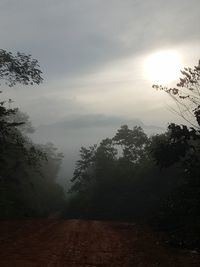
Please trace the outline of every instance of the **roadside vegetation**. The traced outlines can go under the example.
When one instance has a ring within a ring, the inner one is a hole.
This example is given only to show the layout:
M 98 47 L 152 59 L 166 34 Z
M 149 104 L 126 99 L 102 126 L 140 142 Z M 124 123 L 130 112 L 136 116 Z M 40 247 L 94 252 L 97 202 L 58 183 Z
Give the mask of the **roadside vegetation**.
M 80 150 L 80 158 L 77 162 L 72 180 L 73 184 L 71 188 L 71 199 L 66 214 L 73 217 L 92 218 L 149 223 L 158 229 L 167 233 L 167 242 L 174 245 L 190 248 L 200 248 L 200 127 L 200 65 L 193 68 L 185 68 L 176 88 L 169 88 L 158 85 L 152 86 L 169 94 L 175 101 L 177 108 L 174 112 L 186 120 L 186 125 L 179 125 L 170 123 L 165 133 L 148 137 L 140 126 L 131 129 L 126 125 L 121 126 L 113 137 L 102 140 L 99 145 L 93 145 L 87 148 L 83 146 Z
M 177 106 L 177 115 L 185 119 L 187 125 L 179 125 L 170 123 L 165 133 L 148 137 L 141 127 L 137 126 L 130 128 L 126 125 L 122 125 L 116 132 L 114 136 L 104 139 L 98 144 L 93 144 L 89 147 L 80 147 L 80 158 L 77 162 L 72 180 L 72 185 L 69 191 L 70 196 L 68 202 L 62 187 L 56 181 L 63 155 L 57 151 L 53 144 L 35 144 L 31 141 L 30 133 L 34 131 L 28 116 L 16 108 L 12 108 L 12 100 L 0 102 L 0 219 L 32 217 L 47 217 L 56 212 L 65 210 L 64 216 L 68 218 L 75 218 L 124 221 L 150 224 L 158 230 L 166 233 L 168 243 L 188 248 L 200 248 L 200 65 L 193 68 L 185 68 L 176 88 L 169 88 L 158 85 L 152 86 L 167 93 L 173 98 Z M 18 84 L 25 86 L 42 83 L 43 78 L 38 62 L 29 55 L 19 53 L 15 56 L 4 50 L 0 50 L 0 79 L 3 84 L 12 87 Z
M 62 188 L 56 183 L 56 179 L 62 158 L 62 156 L 51 143 L 43 145 L 35 144 L 30 139 L 29 134 L 34 131 L 28 116 L 16 108 L 11 107 L 12 100 L 10 100 L 0 102 L 0 219 L 43 216 L 47 216 L 55 211 L 60 210 L 64 203 L 64 193 Z M 15 55 L 4 50 L 0 50 L 0 76 L 1 82 L 5 85 L 12 87 L 18 84 L 25 86 L 36 84 L 40 84 L 43 80 L 41 76 L 42 73 L 39 67 L 38 62 L 29 55 L 18 53 Z

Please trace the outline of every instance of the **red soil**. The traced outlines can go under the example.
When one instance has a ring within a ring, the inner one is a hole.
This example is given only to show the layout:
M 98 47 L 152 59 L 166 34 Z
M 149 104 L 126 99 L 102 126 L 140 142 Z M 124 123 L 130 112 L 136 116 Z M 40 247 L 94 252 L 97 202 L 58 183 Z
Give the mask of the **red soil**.
M 191 253 L 167 248 L 162 246 L 153 233 L 144 227 L 131 224 L 103 222 L 99 221 L 69 220 L 62 221 L 50 220 L 27 220 L 23 221 L 9 221 L 0 223 L 0 267 L 53 267 L 51 266 L 60 267 L 120 267 L 151 267 L 155 266 L 168 267 L 187 267 L 200 266 L 200 260 L 198 255 Z

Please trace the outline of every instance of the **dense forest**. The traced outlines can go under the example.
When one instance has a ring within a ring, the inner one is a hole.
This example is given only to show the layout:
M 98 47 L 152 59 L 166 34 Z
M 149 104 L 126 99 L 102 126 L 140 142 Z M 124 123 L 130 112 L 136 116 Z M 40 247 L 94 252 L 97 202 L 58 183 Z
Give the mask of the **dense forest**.
M 176 88 L 169 88 L 158 85 L 152 86 L 169 94 L 174 100 L 177 105 L 177 116 L 181 116 L 186 120 L 186 125 L 179 125 L 170 123 L 165 133 L 149 136 L 138 125 L 130 129 L 126 124 L 120 127 L 114 136 L 104 139 L 100 143 L 80 148 L 80 158 L 77 162 L 72 181 L 72 185 L 67 196 L 61 186 L 57 184 L 56 180 L 63 155 L 57 151 L 53 144 L 35 144 L 31 141 L 30 134 L 34 130 L 28 116 L 16 108 L 10 107 L 11 100 L 0 102 L 0 214 L 1 219 L 31 217 L 47 217 L 59 210 L 66 218 L 78 218 L 125 221 L 147 223 L 159 230 L 166 232 L 170 244 L 191 248 L 200 247 L 200 129 L 200 65 L 193 68 L 185 68 Z M 37 61 L 28 55 L 18 52 L 16 56 L 4 50 L 0 50 L 0 79 L 6 85 L 12 87 L 20 83 L 23 87 L 42 83 L 42 73 Z
M 77 162 L 72 180 L 73 184 L 70 191 L 72 195 L 67 211 L 67 215 L 72 217 L 93 218 L 111 220 L 116 219 L 122 221 L 138 221 L 141 223 L 149 223 L 158 229 L 167 233 L 169 243 L 179 246 L 194 248 L 195 247 L 200 247 L 200 195 L 200 65 L 193 68 L 185 68 L 182 72 L 182 77 L 176 88 L 169 88 L 158 85 L 153 85 L 153 88 L 159 89 L 169 94 L 173 99 L 177 106 L 177 116 L 182 116 L 185 120 L 188 126 L 170 123 L 167 130 L 164 134 L 159 134 L 148 137 L 141 127 L 135 127 L 131 129 L 126 125 L 121 126 L 113 137 L 102 140 L 99 145 L 93 145 L 87 148 L 83 146 L 80 151 L 80 158 Z
M 0 218 L 10 218 L 44 216 L 48 216 L 58 210 L 62 209 L 65 197 L 62 187 L 56 183 L 56 179 L 62 158 L 62 154 L 58 153 L 53 144 L 44 144 L 46 145 L 34 144 L 30 139 L 29 134 L 34 131 L 28 116 L 20 111 L 18 108 L 11 108 L 11 98 L 9 101 L 0 101 L 0 185 Z M 36 84 L 42 83 L 41 71 L 38 66 L 38 62 L 29 55 L 18 52 L 16 56 L 4 50 L 0 50 L 0 79 L 8 86 L 12 87 L 18 84 L 25 86 Z

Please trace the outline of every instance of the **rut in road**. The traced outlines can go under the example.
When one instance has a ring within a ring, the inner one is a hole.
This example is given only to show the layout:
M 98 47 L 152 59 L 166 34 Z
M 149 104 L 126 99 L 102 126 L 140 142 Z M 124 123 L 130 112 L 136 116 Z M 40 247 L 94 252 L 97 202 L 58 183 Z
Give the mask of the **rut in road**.
M 112 223 L 96 221 L 74 220 L 56 221 L 46 220 L 39 222 L 36 220 L 31 220 L 24 222 L 22 221 L 17 224 L 13 223 L 8 224 L 7 229 L 5 224 L 1 227 L 0 234 L 2 234 L 0 241 L 0 267 L 82 267 L 134 267 L 132 266 L 145 267 L 161 266 L 164 267 L 185 267 L 200 266 L 194 259 L 186 257 L 178 257 L 170 251 L 162 247 L 149 235 L 143 234 L 143 230 L 133 225 Z

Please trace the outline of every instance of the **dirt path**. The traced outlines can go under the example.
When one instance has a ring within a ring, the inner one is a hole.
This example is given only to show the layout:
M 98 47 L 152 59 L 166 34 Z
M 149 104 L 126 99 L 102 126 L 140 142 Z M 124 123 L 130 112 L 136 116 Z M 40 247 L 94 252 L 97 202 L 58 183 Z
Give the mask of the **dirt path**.
M 0 266 L 3 267 L 34 267 L 38 266 L 45 267 L 101 267 L 126 267 L 130 266 L 147 267 L 159 266 L 164 267 L 187 267 L 200 266 L 200 262 L 196 255 L 188 254 L 173 250 L 167 249 L 160 245 L 158 241 L 150 231 L 135 225 L 103 222 L 97 221 L 69 220 L 64 221 L 42 220 L 29 220 L 25 221 L 7 222 L 0 223 Z

